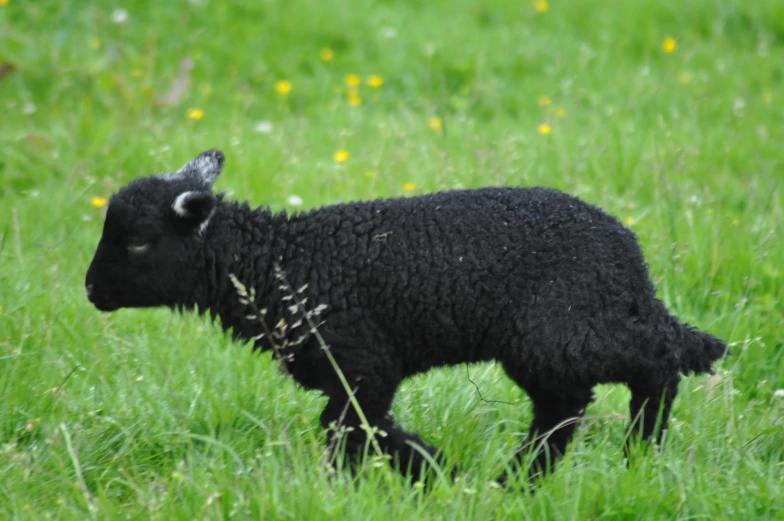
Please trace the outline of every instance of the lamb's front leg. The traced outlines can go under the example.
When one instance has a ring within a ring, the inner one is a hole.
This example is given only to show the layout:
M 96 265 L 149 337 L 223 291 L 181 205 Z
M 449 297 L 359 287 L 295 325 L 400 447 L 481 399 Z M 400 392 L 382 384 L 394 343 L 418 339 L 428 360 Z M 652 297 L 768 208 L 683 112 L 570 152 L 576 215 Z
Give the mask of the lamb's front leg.
M 335 452 L 344 447 L 346 460 L 353 469 L 365 454 L 373 455 L 375 448 L 372 444 L 368 444 L 368 425 L 375 433 L 375 442 L 383 453 L 390 455 L 392 465 L 413 481 L 419 480 L 430 466 L 430 461 L 441 461 L 436 449 L 424 443 L 421 438 L 398 427 L 387 416 L 392 396 L 382 396 L 368 388 L 357 387 L 354 396 L 367 421 L 367 426 L 363 428 L 359 414 L 346 393 L 335 393 L 329 400 L 320 418 L 322 426 L 329 429 L 330 458 L 334 458 Z
M 350 467 L 354 468 L 367 449 L 368 456 L 374 454 L 375 445 L 368 446 L 368 434 L 360 415 L 348 392 L 326 355 L 329 351 L 351 390 L 353 399 L 370 427 L 376 432 L 374 442 L 383 453 L 391 456 L 391 463 L 404 475 L 415 481 L 419 479 L 423 470 L 429 468 L 428 459 L 433 460 L 438 457 L 438 450 L 424 443 L 417 435 L 405 431 L 394 425 L 388 414 L 397 389 L 403 378 L 402 363 L 393 343 L 376 324 L 371 321 L 360 311 L 329 315 L 319 332 L 327 348 L 313 340 L 296 359 L 293 375 L 300 382 L 319 389 L 327 395 L 328 402 L 320 418 L 321 425 L 329 431 L 330 457 L 334 456 L 336 449 L 343 448 Z

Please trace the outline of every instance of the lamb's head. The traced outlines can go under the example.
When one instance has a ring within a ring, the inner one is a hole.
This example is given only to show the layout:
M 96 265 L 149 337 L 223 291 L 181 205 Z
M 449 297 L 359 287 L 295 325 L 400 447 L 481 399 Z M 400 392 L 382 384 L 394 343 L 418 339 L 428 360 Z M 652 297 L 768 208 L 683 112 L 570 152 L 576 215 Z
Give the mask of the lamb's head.
M 194 287 L 203 275 L 204 265 L 203 236 L 217 205 L 217 198 L 212 192 L 212 185 L 223 167 L 224 157 L 220 151 L 212 150 L 201 154 L 177 171 L 138 179 L 121 188 L 110 200 L 101 239 L 86 276 L 87 297 L 99 310 L 110 311 L 125 307 L 171 306 L 193 304 L 186 301 L 194 292 Z

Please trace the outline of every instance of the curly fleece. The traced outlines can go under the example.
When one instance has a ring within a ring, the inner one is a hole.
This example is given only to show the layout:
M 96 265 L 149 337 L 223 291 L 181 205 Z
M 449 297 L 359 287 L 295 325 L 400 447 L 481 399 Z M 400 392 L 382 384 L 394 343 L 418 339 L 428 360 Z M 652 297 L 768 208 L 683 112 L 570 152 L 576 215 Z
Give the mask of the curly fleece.
M 257 348 L 271 350 L 275 341 L 292 377 L 304 387 L 319 390 L 329 398 L 320 420 L 325 428 L 342 419 L 344 425 L 358 427 L 360 421 L 310 326 L 314 321 L 371 424 L 388 433 L 377 441 L 395 459 L 401 470 L 415 476 L 427 461 L 411 442 L 441 461 L 442 454 L 419 438 L 395 425 L 388 414 L 396 390 L 403 379 L 439 366 L 496 360 L 532 400 L 535 413 L 528 440 L 543 440 L 529 470 L 530 475 L 549 471 L 563 452 L 598 383 L 625 383 L 632 392 L 630 410 L 637 434 L 660 442 L 681 374 L 708 372 L 727 347 L 719 340 L 682 323 L 657 299 L 636 237 L 615 218 L 575 197 L 547 188 L 489 188 L 443 192 L 415 197 L 337 204 L 294 215 L 251 208 L 212 193 L 211 186 L 223 166 L 223 154 L 210 150 L 174 173 L 139 179 L 120 190 L 111 200 L 102 237 L 86 278 L 88 297 L 98 308 L 109 312 L 122 307 L 170 306 L 208 311 L 238 338 L 255 340 Z M 255 302 L 273 331 L 272 339 L 248 305 L 241 303 L 230 275 L 255 292 Z M 348 455 L 362 452 L 366 432 L 356 427 L 345 438 Z

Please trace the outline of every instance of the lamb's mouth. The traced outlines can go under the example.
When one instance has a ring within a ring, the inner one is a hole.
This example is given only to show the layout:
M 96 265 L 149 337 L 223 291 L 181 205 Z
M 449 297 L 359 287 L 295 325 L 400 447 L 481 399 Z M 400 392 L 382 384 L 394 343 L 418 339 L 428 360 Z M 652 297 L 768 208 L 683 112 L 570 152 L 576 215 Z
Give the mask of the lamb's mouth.
M 88 300 L 99 310 L 103 312 L 110 312 L 115 311 L 121 307 L 113 301 L 108 300 L 99 298 L 96 294 L 93 284 L 86 284 L 86 292 Z
M 94 306 L 100 311 L 105 312 L 112 312 L 117 310 L 120 309 L 120 306 L 110 303 L 97 303 L 93 302 Z

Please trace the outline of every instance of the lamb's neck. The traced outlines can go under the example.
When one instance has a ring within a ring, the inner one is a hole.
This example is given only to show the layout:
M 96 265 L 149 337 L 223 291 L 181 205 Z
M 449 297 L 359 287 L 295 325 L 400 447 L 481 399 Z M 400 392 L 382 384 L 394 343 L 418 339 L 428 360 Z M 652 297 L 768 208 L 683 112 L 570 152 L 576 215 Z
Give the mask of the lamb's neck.
M 274 215 L 267 209 L 252 210 L 246 203 L 221 202 L 210 222 L 205 235 L 205 254 L 208 258 L 207 285 L 211 289 L 205 306 L 213 317 L 220 317 L 223 327 L 233 329 L 235 336 L 248 338 L 251 334 L 247 329 L 245 317 L 249 311 L 240 301 L 240 295 L 232 280 L 232 276 L 249 291 L 253 290 L 258 297 L 270 294 L 275 283 L 274 269 L 276 260 L 281 257 L 285 248 L 284 231 L 286 224 L 286 215 Z

